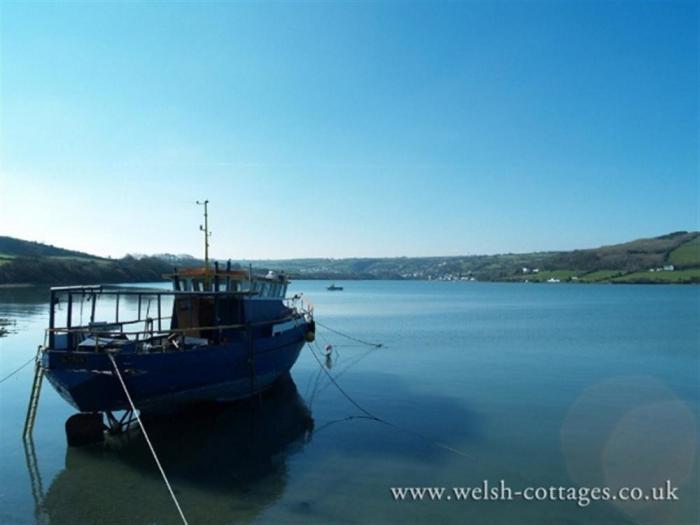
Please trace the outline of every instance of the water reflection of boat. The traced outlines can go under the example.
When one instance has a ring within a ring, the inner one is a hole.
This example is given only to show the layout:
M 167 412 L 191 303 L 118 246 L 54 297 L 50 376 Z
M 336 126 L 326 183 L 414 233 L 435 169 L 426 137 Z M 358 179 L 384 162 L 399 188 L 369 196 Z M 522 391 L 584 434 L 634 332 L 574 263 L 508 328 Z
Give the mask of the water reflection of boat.
M 247 400 L 225 405 L 198 406 L 196 410 L 179 413 L 176 419 L 156 416 L 145 419 L 149 434 L 190 523 L 235 523 L 252 521 L 258 513 L 282 496 L 287 478 L 286 458 L 302 448 L 311 435 L 313 420 L 292 379 L 287 374 L 258 400 Z M 177 516 L 151 456 L 141 436 L 127 433 L 99 445 L 80 448 L 67 447 L 65 469 L 57 475 L 47 493 L 42 506 L 52 525 L 95 522 L 130 523 L 177 523 Z

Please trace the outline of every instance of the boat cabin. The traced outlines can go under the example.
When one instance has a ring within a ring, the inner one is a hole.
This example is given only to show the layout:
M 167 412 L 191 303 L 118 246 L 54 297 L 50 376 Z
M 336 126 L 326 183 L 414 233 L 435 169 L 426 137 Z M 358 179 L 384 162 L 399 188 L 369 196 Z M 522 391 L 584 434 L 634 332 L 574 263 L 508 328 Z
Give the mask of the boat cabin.
M 213 270 L 199 267 L 177 270 L 172 274 L 164 276 L 172 280 L 174 291 L 193 292 L 246 292 L 254 294 L 260 297 L 271 298 L 285 298 L 289 281 L 284 273 L 269 272 L 265 275 L 252 275 L 251 271 L 225 269 L 220 271 L 217 264 Z

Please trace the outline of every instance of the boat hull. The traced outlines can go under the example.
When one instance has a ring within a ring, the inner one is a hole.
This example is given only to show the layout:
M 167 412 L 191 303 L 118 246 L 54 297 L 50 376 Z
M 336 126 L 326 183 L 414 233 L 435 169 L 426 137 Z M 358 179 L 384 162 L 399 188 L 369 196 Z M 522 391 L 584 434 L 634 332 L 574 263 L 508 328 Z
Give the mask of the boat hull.
M 249 397 L 265 390 L 294 365 L 305 342 L 304 337 L 307 327 L 299 325 L 296 329 L 270 337 L 255 339 L 252 351 L 249 342 L 238 342 L 210 345 L 179 351 L 146 353 L 118 352 L 113 355 L 135 405 L 140 411 L 161 412 L 177 409 L 180 405 L 203 401 L 229 401 Z M 42 362 L 48 379 L 62 397 L 82 412 L 100 412 L 124 410 L 130 407 L 107 354 L 103 352 L 62 351 L 49 349 L 43 353 Z

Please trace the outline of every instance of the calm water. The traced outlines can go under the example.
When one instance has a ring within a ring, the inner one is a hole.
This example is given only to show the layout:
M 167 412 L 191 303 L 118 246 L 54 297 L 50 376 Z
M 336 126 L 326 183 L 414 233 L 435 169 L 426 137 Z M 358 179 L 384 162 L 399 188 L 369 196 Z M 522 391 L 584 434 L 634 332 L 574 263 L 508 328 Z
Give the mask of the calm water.
M 394 426 L 348 417 L 361 414 L 328 380 L 307 347 L 286 383 L 259 402 L 183 415 L 180 421 L 151 421 L 152 437 L 190 524 L 259 523 L 589 523 L 698 524 L 698 422 L 700 418 L 700 288 L 673 286 L 542 285 L 420 282 L 346 282 L 344 292 L 326 292 L 326 282 L 296 282 L 292 293 L 302 290 L 314 306 L 319 321 L 360 338 L 384 343 L 383 348 L 373 350 L 319 328 L 318 343 L 335 345 L 330 371 L 353 400 Z M 82 449 L 67 449 L 63 426 L 72 409 L 45 383 L 35 430 L 36 475 L 30 475 L 20 436 L 32 377 L 30 366 L 0 385 L 1 523 L 79 524 L 84 523 L 143 524 L 178 523 L 178 516 L 141 437 Z M 581 508 L 574 501 L 554 502 L 394 502 L 389 486 L 473 486 L 502 479 L 516 491 L 529 486 L 656 486 L 668 479 L 678 488 L 679 501 L 656 503 L 597 502 Z M 33 355 L 47 323 L 46 293 L 40 290 L 0 290 L 0 317 L 15 320 L 14 332 L 0 340 L 0 378 Z M 457 450 L 458 454 L 435 445 L 435 441 Z

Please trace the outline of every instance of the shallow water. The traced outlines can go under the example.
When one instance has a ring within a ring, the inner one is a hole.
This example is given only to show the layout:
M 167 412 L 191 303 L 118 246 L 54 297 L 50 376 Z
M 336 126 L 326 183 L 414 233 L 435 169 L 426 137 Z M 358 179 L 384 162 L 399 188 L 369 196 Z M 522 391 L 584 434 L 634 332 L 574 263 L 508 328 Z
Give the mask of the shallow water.
M 294 282 L 291 293 L 302 291 L 314 305 L 317 319 L 332 328 L 385 346 L 376 350 L 319 327 L 317 353 L 327 344 L 334 345 L 329 371 L 355 403 L 390 424 L 355 417 L 363 414 L 328 380 L 308 347 L 304 350 L 289 380 L 259 401 L 183 414 L 179 419 L 148 421 L 153 441 L 190 523 L 570 523 L 699 523 L 698 424 L 700 413 L 700 287 L 348 281 L 343 292 L 327 292 L 325 282 Z M 20 436 L 32 377 L 30 366 L 0 385 L 1 523 L 97 523 L 132 524 L 179 523 L 177 512 L 140 435 L 83 449 L 67 449 L 63 426 L 72 409 L 45 383 L 34 435 L 37 470 L 31 475 Z M 678 502 L 593 502 L 583 507 L 574 501 L 393 501 L 390 486 L 478 487 L 485 479 L 496 485 L 501 479 L 516 491 L 528 487 L 657 486 L 669 479 L 678 488 Z M 0 338 L 0 379 L 33 356 L 47 322 L 47 292 L 33 289 L 0 289 L 0 317 L 16 321 L 7 337 Z

